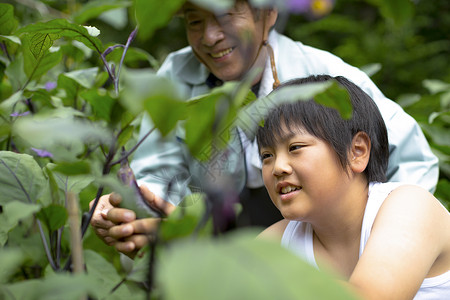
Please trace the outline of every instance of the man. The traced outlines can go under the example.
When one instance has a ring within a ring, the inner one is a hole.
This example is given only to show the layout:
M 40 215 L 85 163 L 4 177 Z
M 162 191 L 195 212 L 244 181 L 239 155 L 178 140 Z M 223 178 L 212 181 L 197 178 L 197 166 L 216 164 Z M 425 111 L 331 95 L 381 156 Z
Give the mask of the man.
M 432 153 L 417 123 L 395 103 L 385 97 L 368 77 L 362 71 L 347 64 L 332 54 L 295 42 L 271 29 L 277 20 L 277 10 L 252 8 L 247 1 L 241 0 L 230 10 L 218 15 L 190 3 L 183 6 L 188 41 L 190 46 L 170 54 L 158 72 L 160 76 L 168 77 L 177 83 L 182 91 L 190 97 L 206 93 L 212 88 L 225 81 L 242 80 L 252 69 L 257 72 L 252 89 L 259 97 L 266 96 L 277 82 L 317 74 L 327 74 L 333 76 L 343 76 L 351 80 L 375 100 L 387 125 L 390 145 L 390 156 L 387 176 L 389 181 L 400 181 L 418 184 L 432 191 L 437 183 L 438 171 L 437 159 Z M 156 132 L 152 133 L 138 149 L 131 164 L 143 192 L 148 201 L 170 213 L 186 193 L 186 186 L 202 189 L 202 182 L 212 178 L 208 167 L 192 158 L 183 142 L 184 135 L 176 130 L 169 137 L 163 138 Z M 242 202 L 244 207 L 241 222 L 246 225 L 268 225 L 276 221 L 280 216 L 272 214 L 271 210 L 276 211 L 264 190 L 260 172 L 260 163 L 254 139 L 239 129 L 231 142 L 231 152 L 218 177 L 232 178 L 234 187 L 251 196 Z M 125 254 L 131 255 L 148 241 L 145 233 L 151 232 L 158 220 L 149 218 L 136 220 L 134 212 L 120 208 L 112 208 L 121 200 L 115 195 L 102 197 L 91 222 L 98 236 Z M 150 118 L 144 118 L 141 128 L 141 137 L 152 127 Z M 167 192 L 168 182 L 177 183 Z M 221 179 L 214 177 L 215 182 Z

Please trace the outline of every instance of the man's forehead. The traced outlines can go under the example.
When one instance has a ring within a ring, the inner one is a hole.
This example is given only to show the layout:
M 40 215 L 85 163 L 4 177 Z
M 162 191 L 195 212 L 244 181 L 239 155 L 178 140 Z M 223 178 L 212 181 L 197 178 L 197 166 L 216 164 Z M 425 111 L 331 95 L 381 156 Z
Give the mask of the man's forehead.
M 222 11 L 210 9 L 200 6 L 197 5 L 189 1 L 186 2 L 181 8 L 180 13 L 184 14 L 188 12 L 202 12 L 213 13 L 218 14 L 216 13 L 221 13 L 235 9 L 243 4 L 245 5 L 249 4 L 244 0 L 236 0 L 232 6 L 227 10 Z

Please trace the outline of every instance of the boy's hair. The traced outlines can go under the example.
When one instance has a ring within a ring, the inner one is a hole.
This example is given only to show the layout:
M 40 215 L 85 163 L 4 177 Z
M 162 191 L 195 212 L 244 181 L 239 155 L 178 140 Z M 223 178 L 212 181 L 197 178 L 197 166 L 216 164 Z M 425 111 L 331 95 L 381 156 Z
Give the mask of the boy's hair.
M 295 79 L 282 84 L 277 89 L 290 86 L 316 82 L 323 82 L 334 79 L 347 90 L 353 107 L 352 117 L 345 121 L 337 110 L 319 104 L 313 100 L 305 101 L 298 101 L 291 103 L 284 103 L 272 110 L 265 119 L 264 126 L 259 128 L 257 134 L 258 147 L 272 147 L 286 134 L 291 133 L 297 129 L 302 129 L 331 145 L 338 156 L 344 171 L 349 164 L 349 152 L 354 135 L 358 132 L 363 131 L 369 136 L 371 143 L 371 150 L 368 164 L 364 172 L 368 181 L 385 182 L 389 156 L 387 129 L 376 104 L 366 93 L 353 83 L 341 76 L 333 77 L 326 75 L 320 75 L 299 79 Z M 290 132 L 282 133 L 282 124 Z

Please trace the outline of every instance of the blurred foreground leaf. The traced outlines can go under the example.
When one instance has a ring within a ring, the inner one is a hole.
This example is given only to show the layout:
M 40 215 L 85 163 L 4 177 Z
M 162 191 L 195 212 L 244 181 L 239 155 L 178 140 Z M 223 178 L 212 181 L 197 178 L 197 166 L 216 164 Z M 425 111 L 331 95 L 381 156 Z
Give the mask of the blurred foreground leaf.
M 346 291 L 334 280 L 328 275 L 315 269 L 276 243 L 258 240 L 254 240 L 256 233 L 242 231 L 220 239 L 210 240 L 187 240 L 174 243 L 164 253 L 158 266 L 159 284 L 162 288 L 165 299 L 172 300 L 179 299 L 214 300 L 243 299 L 346 299 L 354 299 L 351 294 Z

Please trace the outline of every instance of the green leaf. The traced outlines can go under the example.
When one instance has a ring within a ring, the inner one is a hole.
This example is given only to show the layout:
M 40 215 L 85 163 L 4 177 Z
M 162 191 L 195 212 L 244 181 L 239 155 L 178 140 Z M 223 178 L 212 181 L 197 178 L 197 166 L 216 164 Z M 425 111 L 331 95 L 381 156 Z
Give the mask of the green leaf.
M 450 132 L 447 128 L 436 126 L 421 123 L 420 125 L 421 127 L 428 136 L 430 136 L 433 142 L 439 145 L 448 146 L 450 146 Z
M 161 133 L 164 136 L 174 129 L 178 121 L 184 119 L 186 115 L 186 107 L 185 103 L 171 97 L 165 94 L 161 95 L 155 95 L 147 98 L 144 105 L 145 109 L 149 114 L 151 118 L 156 127 Z
M 68 213 L 65 207 L 64 207 L 60 205 L 52 204 L 48 206 L 43 208 L 37 215 L 38 218 L 46 225 L 50 232 L 54 231 L 64 226 L 68 218 Z
M 4 210 L 0 214 L 0 245 L 3 246 L 7 240 L 8 232 L 18 225 L 19 221 L 28 218 L 33 214 L 40 210 L 41 206 L 37 204 L 26 204 L 22 202 L 18 201 L 11 201 L 1 206 Z
M 52 175 L 56 183 L 59 188 L 63 193 L 64 198 L 70 192 L 75 194 L 79 194 L 84 188 L 94 181 L 94 176 L 93 176 L 86 172 L 89 168 L 89 173 L 91 168 L 88 161 L 80 161 L 72 163 L 68 162 L 63 162 L 56 164 L 48 164 L 45 169 L 49 173 Z M 70 173 L 72 174 L 65 174 Z
M 14 18 L 14 9 L 12 5 L 4 3 L 0 3 L 0 35 L 8 35 L 12 33 L 17 26 L 18 25 L 18 21 Z
M 95 123 L 69 117 L 64 118 L 56 117 L 37 116 L 26 118 L 21 118 L 15 122 L 13 129 L 16 134 L 29 143 L 32 147 L 46 150 L 52 153 L 55 159 L 62 158 L 68 158 L 66 151 L 73 151 L 72 154 L 76 155 L 83 151 L 84 144 L 96 144 L 100 143 L 110 145 L 112 136 L 109 130 Z
M 74 80 L 76 82 L 82 86 L 88 89 L 92 88 L 95 84 L 95 80 L 98 74 L 98 70 L 97 66 L 92 68 L 84 69 L 80 69 L 62 74 L 62 75 Z
M 35 52 L 40 50 L 35 50 L 32 46 L 32 41 L 25 37 L 23 40 L 24 66 L 25 73 L 28 77 L 29 81 L 36 79 L 38 79 L 52 68 L 58 64 L 62 59 L 62 55 L 60 51 L 53 52 L 49 52 L 46 48 L 44 52 L 39 52 L 37 57 Z
M 61 174 L 70 175 L 90 174 L 91 170 L 91 166 L 88 161 L 79 161 L 75 162 L 61 162 L 56 165 L 53 170 L 53 171 L 61 173 Z
M 18 30 L 15 34 L 28 33 L 33 34 L 37 33 L 42 34 L 52 34 L 55 36 L 63 37 L 76 40 L 81 42 L 91 49 L 97 51 L 97 53 L 103 53 L 103 47 L 101 42 L 98 38 L 91 36 L 86 28 L 80 25 L 73 24 L 64 19 L 55 19 L 44 23 L 37 23 L 28 25 Z
M 23 112 L 27 110 L 28 109 L 25 105 L 21 105 L 20 100 L 24 100 L 23 91 L 20 90 L 15 93 L 11 95 L 8 99 L 3 100 L 0 104 L 0 114 L 4 116 L 5 119 L 7 119 L 11 113 L 16 112 Z
M 5 74 L 11 84 L 12 90 L 15 91 L 19 91 L 24 86 L 28 79 L 24 71 L 24 56 L 22 53 L 18 53 L 13 61 L 7 66 L 5 70 Z
M 88 294 L 96 294 L 98 288 L 90 275 L 84 274 L 79 274 L 60 273 L 46 277 L 42 279 L 31 279 L 3 286 L 3 289 L 7 291 L 5 294 L 5 300 L 16 299 L 23 299 L 36 300 L 40 299 L 55 300 L 65 299 L 70 300 L 80 299 Z
M 434 80 L 428 79 L 423 81 L 423 86 L 432 94 L 434 94 L 446 91 L 450 91 L 450 84 L 439 80 Z
M 88 102 L 91 106 L 93 114 L 96 120 L 100 119 L 105 120 L 109 122 L 111 121 L 111 115 L 113 108 L 114 104 L 116 103 L 116 99 L 111 96 L 106 90 L 102 89 L 92 89 L 81 93 L 80 96 Z
M 186 240 L 175 243 L 163 252 L 159 266 L 158 279 L 158 286 L 161 286 L 165 299 L 194 299 L 198 300 L 245 299 L 355 299 L 339 283 L 324 272 L 320 272 L 277 243 L 259 240 L 255 240 L 256 232 L 249 232 L 242 231 L 219 239 Z
M 331 84 L 331 82 L 323 82 L 321 83 L 313 83 L 303 84 L 299 86 L 288 86 L 274 91 L 265 97 L 260 98 L 252 102 L 251 104 L 244 107 L 238 112 L 235 125 L 243 129 L 250 136 L 254 135 L 269 111 L 275 107 L 283 103 L 289 103 L 299 101 L 304 101 L 312 99 L 316 95 L 326 90 Z
M 29 40 L 30 42 L 29 44 L 30 50 L 35 58 L 36 59 L 40 58 L 53 44 L 53 40 L 59 39 L 59 35 L 53 34 L 48 34 L 36 33 L 34 34 L 29 36 Z
M 18 45 L 21 45 L 21 40 L 17 36 L 5 35 L 0 35 L 0 41 L 3 40 L 7 40 Z
M 379 7 L 380 11 L 384 18 L 393 20 L 396 25 L 401 26 L 405 24 L 413 17 L 414 13 L 414 3 L 409 0 L 398 0 L 394 1 L 388 0 L 368 0 L 372 3 Z
M 18 249 L 10 248 L 8 249 L 4 248 L 0 248 L 0 265 L 2 266 L 0 269 L 0 287 L 4 283 L 6 283 L 9 278 L 17 269 L 20 265 L 24 259 L 23 253 Z M 0 291 L 0 297 L 1 293 Z
M 83 5 L 80 10 L 76 12 L 73 16 L 75 22 L 79 24 L 83 24 L 89 20 L 95 18 L 99 16 L 103 13 L 110 10 L 120 8 L 127 7 L 131 5 L 131 1 L 117 0 L 96 0 L 94 1 L 90 1 Z
M 194 232 L 205 213 L 206 209 L 205 200 L 202 194 L 190 194 L 182 201 L 175 211 L 171 213 L 169 217 L 161 224 L 161 239 L 165 242 L 189 236 Z M 212 227 L 206 227 L 203 232 L 207 231 Z
M 0 205 L 2 205 L 15 200 L 30 204 L 36 203 L 36 201 L 42 193 L 46 182 L 43 172 L 32 156 L 25 154 L 19 154 L 7 151 L 0 151 Z
M 155 31 L 155 30 L 163 27 L 169 22 L 172 17 L 181 7 L 184 4 L 185 0 L 176 0 L 166 1 L 162 6 L 160 1 L 152 0 L 153 1 L 143 0 L 135 0 L 135 10 L 136 20 L 139 27 L 138 36 L 143 39 L 146 39 L 151 37 Z
M 89 250 L 85 250 L 84 255 L 86 266 L 87 272 L 90 276 L 92 281 L 97 287 L 95 293 L 96 299 L 106 299 L 112 290 L 122 279 L 119 275 L 114 267 L 111 263 L 107 261 L 99 254 L 93 251 Z M 121 295 L 125 297 L 120 299 L 133 299 L 132 295 Z
M 340 114 L 343 119 L 350 119 L 352 115 L 352 110 L 353 110 L 349 95 L 346 89 L 342 88 L 335 81 L 331 86 L 324 91 L 314 96 L 314 100 L 318 103 L 322 105 L 336 109 Z
M 186 104 L 180 96 L 176 87 L 173 82 L 166 78 L 160 77 L 155 75 L 151 75 L 148 82 L 142 87 L 139 89 L 124 93 L 121 98 L 123 105 L 133 112 L 139 113 L 139 110 L 145 109 L 150 116 L 156 128 L 164 135 L 166 135 L 174 128 L 178 121 L 184 119 L 186 116 Z M 139 101 L 139 99 L 143 99 L 143 101 Z
M 216 119 L 216 105 L 220 98 L 226 96 L 221 93 L 212 93 L 196 102 L 195 105 L 188 105 L 188 119 L 187 117 L 185 124 L 186 135 L 185 140 L 187 146 L 192 155 L 197 158 L 208 157 L 211 155 L 211 151 L 215 129 L 214 127 Z M 206 156 L 202 156 L 201 153 L 206 153 Z

